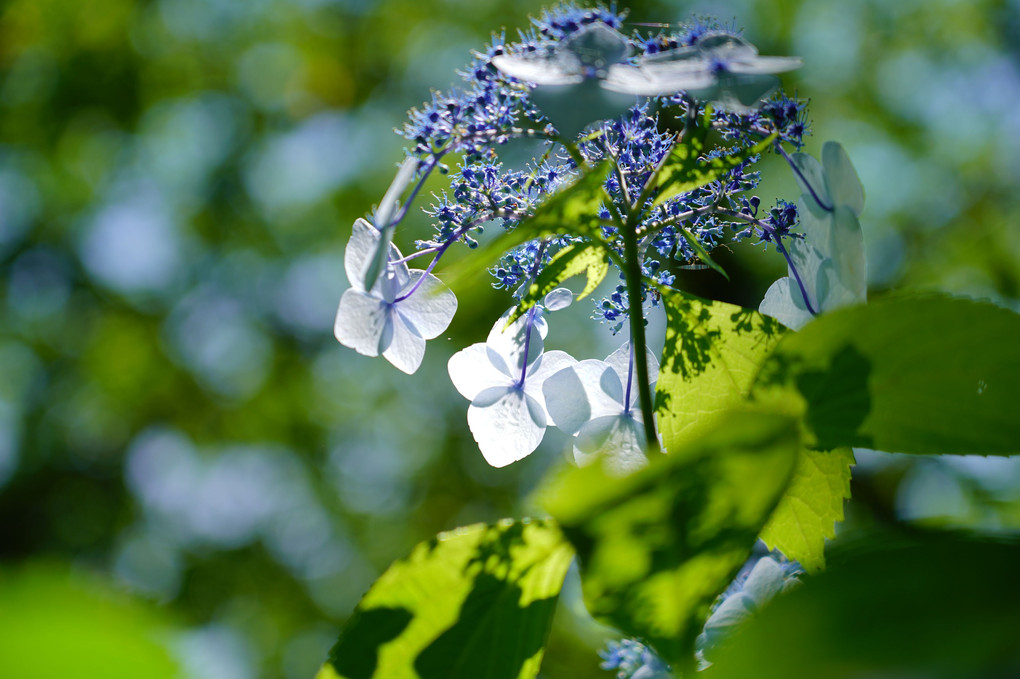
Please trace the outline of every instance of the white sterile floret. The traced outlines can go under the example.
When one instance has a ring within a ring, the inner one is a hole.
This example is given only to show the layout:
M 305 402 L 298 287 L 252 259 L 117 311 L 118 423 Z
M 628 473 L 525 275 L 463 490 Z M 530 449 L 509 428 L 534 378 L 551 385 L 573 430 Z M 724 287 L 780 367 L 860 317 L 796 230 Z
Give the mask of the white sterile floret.
M 823 163 L 819 164 L 814 158 L 800 153 L 792 155 L 798 182 L 804 191 L 798 202 L 798 212 L 803 239 L 792 239 L 786 246 L 815 313 L 820 313 L 853 304 L 866 302 L 867 293 L 867 270 L 863 234 L 858 218 L 864 206 L 863 188 L 845 152 L 839 144 L 828 141 L 823 147 Z M 759 308 L 759 312 L 773 317 L 792 329 L 799 329 L 814 317 L 794 276 L 794 270 L 790 267 L 789 276 L 779 279 L 769 288 Z
M 732 593 L 724 599 L 707 620 L 704 627 L 703 637 L 699 640 L 705 655 L 709 656 L 741 625 L 758 612 L 777 595 L 797 585 L 799 581 L 774 559 L 767 556 L 757 561 L 740 590 Z
M 639 395 L 634 379 L 636 374 L 632 369 L 630 344 L 626 343 L 602 361 L 593 359 L 581 361 L 558 372 L 546 381 L 543 390 L 548 410 L 554 425 L 575 437 L 573 451 L 578 464 L 587 464 L 598 456 L 606 456 L 607 468 L 618 474 L 626 474 L 647 464 L 645 452 L 647 444 L 641 411 L 637 406 Z M 649 351 L 647 358 L 650 373 L 657 373 L 659 363 Z
M 474 344 L 452 356 L 447 367 L 453 384 L 462 395 L 471 401 L 467 417 L 470 430 L 486 461 L 494 467 L 503 467 L 527 456 L 536 449 L 544 436 L 549 419 L 541 387 L 549 376 L 576 361 L 563 351 L 544 352 L 544 339 L 548 329 L 538 306 L 503 329 L 512 310 L 503 314 L 493 327 L 485 343 Z
M 365 272 L 379 244 L 380 232 L 362 218 L 355 222 L 345 255 L 345 270 L 351 286 L 342 296 L 334 325 L 334 334 L 340 343 L 366 356 L 382 355 L 399 369 L 409 374 L 414 373 L 421 364 L 425 350 L 425 341 L 436 337 L 447 328 L 457 309 L 457 298 L 438 278 L 420 270 L 409 270 L 395 245 L 389 244 L 387 265 L 369 291 L 364 288 Z

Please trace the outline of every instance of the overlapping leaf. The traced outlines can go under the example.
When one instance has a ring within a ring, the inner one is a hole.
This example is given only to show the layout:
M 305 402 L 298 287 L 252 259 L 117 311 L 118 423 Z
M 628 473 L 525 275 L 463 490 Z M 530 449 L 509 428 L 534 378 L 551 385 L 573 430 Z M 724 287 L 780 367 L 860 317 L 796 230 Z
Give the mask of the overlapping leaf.
M 418 545 L 409 557 L 396 562 L 378 579 L 360 603 L 319 674 L 319 679 L 524 679 L 536 676 L 561 586 L 573 553 L 554 525 L 540 521 L 507 521 L 494 525 L 479 524 L 443 534 L 432 541 Z
M 657 413 L 659 425 L 667 451 L 684 445 L 716 424 L 726 411 L 745 401 L 762 363 L 787 332 L 774 320 L 757 312 L 721 302 L 710 302 L 678 292 L 663 297 L 667 318 L 666 341 L 657 389 Z M 843 502 L 849 495 L 849 466 L 854 459 L 849 451 L 820 452 L 803 449 L 790 485 L 762 533 L 762 537 L 770 547 L 778 548 L 788 557 L 799 561 L 811 571 L 824 566 L 824 538 L 834 536 L 834 524 L 843 519 Z
M 734 412 L 718 419 L 717 427 L 674 451 L 652 458 L 648 467 L 622 478 L 600 464 L 570 469 L 555 477 L 541 492 L 540 499 L 577 550 L 581 566 L 584 595 L 589 611 L 597 618 L 648 641 L 677 668 L 691 664 L 694 643 L 712 603 L 748 557 L 762 527 L 781 496 L 792 474 L 799 446 L 798 430 L 794 420 L 777 414 Z
M 798 332 L 788 334 L 764 364 L 751 392 L 757 400 L 784 404 L 802 414 L 814 448 L 823 450 L 849 446 L 918 454 L 969 454 L 1008 455 L 1020 452 L 1020 403 L 1016 387 L 1020 383 L 1019 314 L 987 303 L 931 295 L 887 298 L 864 306 L 837 310 L 818 318 Z

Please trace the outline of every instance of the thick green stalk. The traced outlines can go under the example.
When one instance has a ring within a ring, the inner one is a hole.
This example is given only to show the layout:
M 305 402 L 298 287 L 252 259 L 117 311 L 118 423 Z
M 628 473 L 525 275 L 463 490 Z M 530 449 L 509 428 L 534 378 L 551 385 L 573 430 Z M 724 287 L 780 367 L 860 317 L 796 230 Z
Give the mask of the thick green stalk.
M 629 315 L 636 373 L 636 380 L 647 443 L 649 452 L 660 452 L 654 417 L 654 404 L 651 393 L 647 359 L 647 344 L 643 312 L 642 295 L 641 267 L 638 249 L 637 218 L 639 206 L 628 206 L 625 225 L 623 229 L 625 269 L 624 273 L 628 296 Z

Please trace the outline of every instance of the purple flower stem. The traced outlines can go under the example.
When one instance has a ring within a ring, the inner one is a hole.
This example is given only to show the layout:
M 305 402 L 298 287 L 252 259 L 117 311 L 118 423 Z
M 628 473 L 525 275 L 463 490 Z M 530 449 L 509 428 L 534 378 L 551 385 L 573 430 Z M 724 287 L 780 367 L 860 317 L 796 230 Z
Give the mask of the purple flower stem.
M 441 245 L 423 250 L 420 254 L 427 252 L 436 252 L 435 256 L 419 279 L 408 292 L 394 300 L 393 304 L 404 300 L 413 295 L 427 277 L 431 273 L 442 256 L 452 244 L 456 242 L 465 234 L 472 229 L 494 218 L 520 219 L 524 216 L 513 213 L 494 213 L 471 221 L 461 226 Z M 411 255 L 399 261 L 406 261 L 417 255 Z
M 834 212 L 834 207 L 828 205 L 819 198 L 814 189 L 794 162 L 791 157 L 783 148 L 781 144 L 777 141 L 775 145 L 778 151 L 786 160 L 795 174 L 799 177 L 801 181 L 808 189 L 812 197 L 818 205 L 828 212 Z
M 624 414 L 629 416 L 631 409 L 631 392 L 633 381 L 634 366 L 635 362 L 634 343 L 632 338 L 631 340 L 629 348 L 628 373 L 624 401 Z
M 770 235 L 776 243 L 776 249 L 783 255 L 803 297 L 806 308 L 814 317 L 819 314 L 813 306 L 802 279 L 787 249 L 782 243 L 781 237 L 777 233 L 769 224 L 747 214 L 720 209 L 715 212 L 721 215 L 751 223 Z

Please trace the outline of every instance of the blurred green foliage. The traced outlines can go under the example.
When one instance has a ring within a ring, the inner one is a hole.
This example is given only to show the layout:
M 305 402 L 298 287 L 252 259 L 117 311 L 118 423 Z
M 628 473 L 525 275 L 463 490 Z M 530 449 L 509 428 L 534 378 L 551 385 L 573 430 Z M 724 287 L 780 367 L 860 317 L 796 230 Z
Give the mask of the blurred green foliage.
M 465 427 L 464 408 L 445 374 L 448 355 L 480 337 L 509 301 L 473 282 L 456 291 L 463 301 L 447 342 L 432 342 L 422 370 L 412 378 L 335 345 L 329 329 L 344 281 L 341 255 L 352 222 L 379 200 L 400 158 L 401 140 L 392 133 L 406 110 L 455 80 L 454 71 L 501 26 L 511 35 L 542 2 L 294 0 L 6 0 L 0 10 L 0 557 L 8 566 L 43 556 L 97 572 L 161 606 L 180 623 L 184 665 L 192 677 L 312 677 L 338 630 L 374 577 L 416 542 L 458 525 L 522 514 L 521 503 L 566 442 L 551 436 L 541 453 L 501 471 L 487 468 Z M 1020 2 L 859 2 L 733 1 L 713 3 L 630 2 L 634 22 L 677 22 L 697 11 L 735 20 L 764 53 L 802 55 L 806 67 L 784 79 L 789 90 L 811 97 L 815 133 L 809 152 L 831 137 L 845 143 L 869 195 L 863 217 L 874 291 L 897 287 L 943 289 L 1017 308 L 1020 295 L 1020 159 Z M 1020 473 L 1014 464 L 993 470 L 963 461 L 882 461 L 860 468 L 854 523 L 863 524 L 892 517 L 999 528 L 1020 525 Z M 754 307 L 784 265 L 749 246 L 712 255 L 730 274 L 730 283 L 711 271 L 679 272 L 679 282 L 697 294 Z M 545 664 L 547 676 L 604 676 L 587 644 L 606 637 L 561 615 Z M 606 334 L 586 325 L 557 328 L 553 338 L 583 355 L 602 355 Z M 763 200 L 797 195 L 793 178 L 777 163 L 764 166 Z M 402 247 L 428 232 L 419 215 L 396 235 Z

